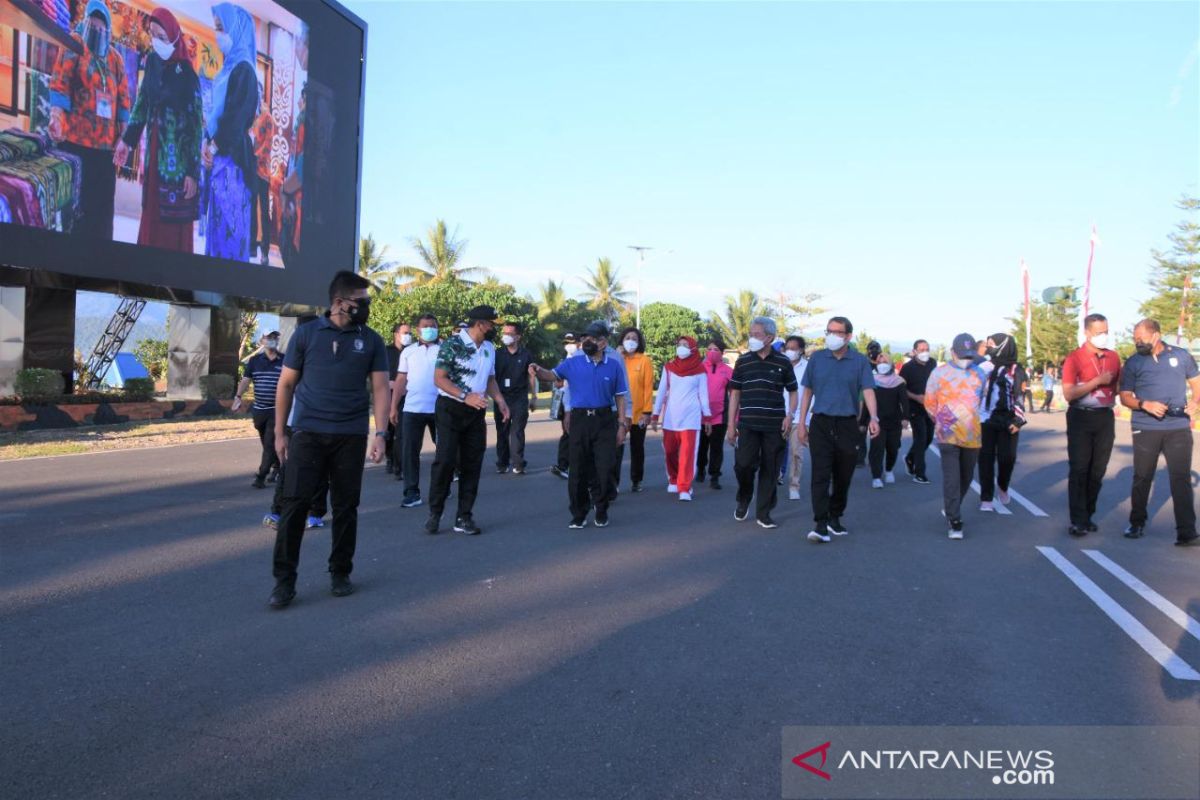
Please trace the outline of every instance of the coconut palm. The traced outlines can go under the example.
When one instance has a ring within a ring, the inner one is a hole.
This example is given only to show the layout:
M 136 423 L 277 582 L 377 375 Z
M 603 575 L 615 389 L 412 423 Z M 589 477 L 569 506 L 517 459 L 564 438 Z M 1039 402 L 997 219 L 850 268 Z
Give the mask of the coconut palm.
M 564 311 L 567 303 L 567 299 L 564 282 L 556 282 L 552 279 L 548 279 L 545 284 L 539 286 L 540 298 L 537 302 L 538 306 L 538 319 L 544 321 L 549 318 L 560 314 Z
M 757 317 L 763 316 L 772 317 L 770 306 L 753 291 L 742 289 L 736 297 L 727 295 L 724 299 L 725 306 L 724 315 L 714 310 L 710 312 L 710 325 L 729 347 L 736 347 L 748 340 L 752 321 Z
M 395 262 L 385 261 L 388 250 L 388 245 L 380 246 L 373 238 L 373 234 L 369 234 L 360 239 L 358 258 L 357 273 L 371 282 L 372 287 L 377 290 L 383 290 L 393 285 L 398 277 Z
M 618 318 L 621 312 L 627 308 L 631 292 L 625 289 L 619 279 L 619 273 L 608 258 L 599 258 L 595 271 L 588 271 L 587 277 L 583 279 L 586 289 L 582 296 L 587 302 L 590 308 L 598 312 L 610 322 Z
M 453 234 L 448 233 L 445 221 L 440 219 L 427 230 L 425 241 L 415 236 L 409 241 L 419 258 L 419 264 L 400 267 L 396 270 L 398 277 L 407 281 L 406 288 L 453 280 L 470 286 L 487 277 L 487 270 L 477 267 L 466 267 L 461 264 L 468 241 L 458 238 L 457 228 Z

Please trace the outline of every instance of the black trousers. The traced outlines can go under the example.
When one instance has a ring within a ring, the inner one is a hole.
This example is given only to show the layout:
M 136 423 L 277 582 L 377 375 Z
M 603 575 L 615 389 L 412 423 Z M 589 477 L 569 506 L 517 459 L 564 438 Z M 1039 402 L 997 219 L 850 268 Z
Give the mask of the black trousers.
M 914 474 L 921 477 L 926 477 L 926 460 L 927 452 L 933 440 L 933 422 L 924 409 L 920 408 L 918 413 L 911 415 L 910 419 L 912 438 L 908 456 L 912 461 Z
M 400 416 L 402 455 L 398 462 L 401 466 L 404 479 L 404 499 L 420 499 L 419 477 L 420 471 L 420 453 L 423 446 L 425 430 L 428 430 L 432 441 L 436 443 L 438 438 L 434 413 L 406 412 Z
M 609 409 L 587 410 L 574 408 L 571 412 L 569 439 L 569 470 L 568 487 L 570 510 L 574 519 L 585 517 L 592 506 L 598 512 L 606 511 L 613 488 L 612 475 L 617 449 L 617 418 L 615 413 Z
M 727 424 L 713 424 L 711 433 L 705 433 L 702 426 L 700 433 L 698 448 L 698 457 L 696 475 L 696 480 L 701 481 L 706 473 L 713 478 L 721 477 L 724 458 L 724 445 L 727 432 Z
M 273 467 L 278 467 L 278 458 L 275 447 L 275 409 L 262 409 L 252 408 L 252 415 L 253 423 L 259 435 L 262 451 L 259 468 L 256 474 L 259 479 L 265 479 Z
M 111 241 L 113 237 L 116 172 L 113 162 L 113 151 L 80 146 L 64 141 L 58 147 L 64 151 L 80 158 L 82 175 L 78 211 L 71 230 L 74 234 L 90 238 Z
M 863 436 L 859 429 L 857 418 L 852 416 L 838 417 L 815 414 L 809 427 L 809 442 L 811 465 L 811 491 L 814 519 L 819 524 L 827 523 L 833 518 L 841 518 L 847 507 L 849 489 L 857 463 L 857 456 Z
M 1071 525 L 1083 526 L 1092 520 L 1115 440 L 1115 417 L 1112 408 L 1089 410 L 1071 408 L 1067 410 L 1066 428 L 1069 470 L 1068 481 L 1068 495 Z
M 432 515 L 441 516 L 456 472 L 460 475 L 456 518 L 471 516 L 477 495 L 481 470 L 486 450 L 486 411 L 472 408 L 458 401 L 439 396 L 436 403 L 435 416 L 437 435 L 435 459 L 431 471 L 430 510 Z
M 1051 388 L 1044 391 L 1044 400 L 1040 410 L 1043 412 L 1050 412 L 1052 403 L 1054 398 L 1054 389 Z
M 982 442 L 978 466 L 981 502 L 989 502 L 993 500 L 995 486 L 999 486 L 1000 490 L 1007 492 L 1016 463 L 1019 434 L 1010 432 L 1008 428 L 984 423 L 982 427 Z
M 306 519 L 315 494 L 323 481 L 328 479 L 333 513 L 331 553 L 329 559 L 329 572 L 346 576 L 352 573 L 357 533 L 357 516 L 368 437 L 364 435 L 340 434 L 323 434 L 300 431 L 290 437 L 287 462 L 278 482 L 283 486 L 282 507 L 274 551 L 274 576 L 278 581 L 295 582 Z
M 1154 430 L 1142 429 L 1133 431 L 1134 460 L 1134 475 L 1132 484 L 1130 524 L 1145 525 L 1148 519 L 1147 508 L 1150 493 L 1160 453 L 1165 457 L 1174 509 L 1177 537 L 1181 541 L 1196 536 L 1196 512 L 1193 488 L 1191 482 L 1191 464 L 1193 445 L 1193 434 L 1190 428 L 1171 430 Z
M 269 194 L 269 179 L 259 176 L 253 185 L 249 187 L 252 193 L 251 234 L 251 248 L 261 246 L 263 250 L 263 255 L 268 257 L 271 241 L 272 219 Z
M 495 412 L 497 467 L 511 467 L 524 469 L 526 465 L 525 452 L 526 429 L 530 412 L 527 396 L 504 397 L 510 411 L 510 422 L 504 423 L 498 409 Z
M 874 479 L 882 479 L 884 471 L 891 472 L 894 468 L 901 447 L 902 427 L 899 421 L 885 423 L 881 422 L 881 434 L 869 441 L 869 458 L 871 474 Z
M 569 440 L 568 427 L 565 416 L 571 412 L 563 410 L 564 417 L 560 420 L 560 424 L 562 431 L 558 442 L 557 455 L 557 466 L 562 471 L 569 471 Z
M 782 428 L 763 431 L 739 426 L 737 443 L 734 455 L 734 471 L 737 481 L 737 506 L 747 506 L 756 493 L 756 518 L 763 519 L 775 506 L 778 474 L 786 446 Z
M 645 443 L 647 432 L 647 428 L 635 423 L 628 433 L 628 440 L 630 455 L 630 479 L 633 484 L 642 483 L 644 479 L 645 453 Z M 622 444 L 616 448 L 613 469 L 613 489 L 619 486 L 626 445 Z

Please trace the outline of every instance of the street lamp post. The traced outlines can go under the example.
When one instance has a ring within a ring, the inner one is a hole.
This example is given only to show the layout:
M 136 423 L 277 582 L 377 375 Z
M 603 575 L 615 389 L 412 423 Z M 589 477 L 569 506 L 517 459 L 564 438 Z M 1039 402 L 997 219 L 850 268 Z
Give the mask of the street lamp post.
M 637 251 L 638 255 L 636 283 L 636 319 L 635 326 L 640 330 L 641 326 L 640 319 L 640 315 L 642 302 L 641 293 L 641 277 L 646 251 L 654 249 L 653 247 L 645 246 L 627 246 L 628 248 Z

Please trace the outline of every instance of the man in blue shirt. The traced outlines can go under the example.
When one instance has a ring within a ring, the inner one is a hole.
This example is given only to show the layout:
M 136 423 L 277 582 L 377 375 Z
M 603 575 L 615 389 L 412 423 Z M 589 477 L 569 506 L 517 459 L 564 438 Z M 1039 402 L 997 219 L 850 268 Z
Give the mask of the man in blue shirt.
M 276 450 L 283 466 L 283 502 L 274 551 L 274 573 L 277 583 L 269 602 L 274 609 L 288 606 L 294 597 L 298 562 L 308 507 L 323 477 L 329 477 L 332 511 L 332 549 L 329 561 L 332 594 L 341 598 L 355 591 L 350 579 L 357 536 L 357 515 L 369 429 L 369 411 L 373 403 L 376 429 L 369 455 L 375 464 L 383 460 L 386 445 L 389 399 L 387 358 L 383 339 L 367 326 L 370 305 L 368 281 L 352 272 L 339 271 L 329 286 L 330 308 L 324 317 L 299 327 L 292 338 L 278 385 L 275 424 Z M 364 389 L 370 379 L 371 397 Z
M 1134 453 L 1134 474 L 1132 483 L 1130 521 L 1125 533 L 1126 538 L 1142 538 L 1148 517 L 1147 505 L 1160 453 L 1165 456 L 1173 502 L 1178 546 L 1200 546 L 1200 536 L 1196 528 L 1196 511 L 1191 476 L 1193 441 L 1191 422 L 1200 407 L 1200 372 L 1193 357 L 1184 349 L 1166 344 L 1163 340 L 1159 323 L 1153 319 L 1144 319 L 1134 328 L 1134 339 L 1137 352 L 1128 359 L 1121 374 L 1120 397 L 1122 404 L 1132 409 L 1131 422 Z M 1186 398 L 1190 386 L 1191 402 Z
M 586 526 L 589 510 L 594 507 L 596 527 L 605 527 L 609 524 L 608 507 L 613 495 L 613 467 L 618 446 L 623 443 L 627 430 L 625 410 L 628 398 L 628 384 L 624 366 L 619 357 L 608 355 L 609 330 L 603 322 L 593 322 L 583 334 L 581 344 L 584 357 L 567 357 L 552 371 L 535 365 L 538 378 L 549 382 L 565 380 L 570 387 L 571 399 L 570 421 L 568 427 L 569 447 L 568 489 L 571 514 L 570 529 L 581 529 Z
M 811 492 L 815 526 L 807 538 L 813 542 L 831 542 L 830 535 L 843 536 L 849 533 L 840 520 L 847 506 L 849 488 L 855 469 L 860 436 L 858 425 L 859 396 L 866 405 L 869 417 L 868 431 L 872 438 L 879 435 L 879 420 L 874 389 L 873 368 L 866 357 L 851 348 L 849 342 L 854 328 L 846 317 L 832 317 L 826 327 L 826 348 L 813 354 L 804 375 L 799 414 L 801 430 L 797 435 L 801 444 L 808 444 L 811 458 Z M 811 421 L 806 423 L 810 409 L 812 413 Z
M 279 352 L 279 332 L 273 331 L 263 336 L 260 342 L 262 350 L 250 357 L 246 364 L 243 376 L 236 390 L 231 410 L 237 412 L 242 406 L 242 396 L 252 381 L 254 388 L 254 399 L 251 410 L 254 425 L 259 434 L 262 451 L 259 468 L 252 484 L 253 488 L 264 489 L 268 476 L 273 470 L 278 471 L 278 458 L 275 452 L 274 435 L 274 415 L 276 388 L 283 364 L 283 354 Z

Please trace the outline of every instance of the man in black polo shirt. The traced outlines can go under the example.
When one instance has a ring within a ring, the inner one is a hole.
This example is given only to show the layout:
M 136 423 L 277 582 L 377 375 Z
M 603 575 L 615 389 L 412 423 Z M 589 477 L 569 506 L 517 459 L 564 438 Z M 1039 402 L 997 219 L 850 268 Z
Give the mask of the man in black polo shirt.
M 1153 319 L 1143 319 L 1134 329 L 1136 353 L 1127 360 L 1120 377 L 1121 403 L 1132 410 L 1131 422 L 1134 453 L 1134 473 L 1132 485 L 1130 523 L 1125 532 L 1126 538 L 1142 538 L 1148 517 L 1147 504 L 1160 453 L 1165 455 L 1173 503 L 1177 537 L 1176 546 L 1200 546 L 1200 539 L 1196 527 L 1196 511 L 1191 476 L 1193 441 L 1191 421 L 1200 409 L 1200 372 L 1193 357 L 1184 349 L 1163 342 L 1159 323 Z M 1189 386 L 1192 394 L 1190 403 L 1187 396 Z
M 329 285 L 330 311 L 322 318 L 299 327 L 292 338 L 278 386 L 275 435 L 278 455 L 283 465 L 283 503 L 274 552 L 274 574 L 277 584 L 270 598 L 270 606 L 283 609 L 294 599 L 297 568 L 308 507 L 323 476 L 329 477 L 332 511 L 332 549 L 329 561 L 332 594 L 342 597 L 355 590 L 350 580 L 357 536 L 357 515 L 369 429 L 369 411 L 373 404 L 376 428 L 369 454 L 375 464 L 383 460 L 389 408 L 388 368 L 384 340 L 368 327 L 370 282 L 350 271 L 339 271 Z M 370 379 L 371 396 L 364 390 Z
M 735 449 L 734 471 L 738 484 L 735 519 L 743 522 L 747 517 L 757 478 L 756 523 L 765 529 L 778 527 L 769 514 L 776 504 L 777 479 L 797 404 L 797 385 L 794 368 L 790 360 L 771 346 L 777 334 L 776 322 L 766 317 L 754 318 L 750 328 L 749 351 L 738 358 L 728 387 L 730 392 L 728 410 L 729 429 L 727 440 Z M 785 390 L 788 398 L 785 405 Z
M 277 384 L 283 365 L 283 354 L 279 352 L 279 334 L 277 330 L 265 335 L 261 341 L 262 350 L 250 358 L 237 388 L 231 410 L 237 412 L 242 406 L 242 396 L 252 381 L 254 386 L 254 400 L 250 409 L 254 425 L 259 434 L 262 451 L 259 467 L 252 486 L 259 489 L 265 488 L 268 475 L 274 467 L 276 471 L 279 464 L 274 441 L 274 413 Z
M 901 367 L 900 376 L 905 382 L 909 404 L 909 418 L 911 425 L 912 443 L 904 460 L 908 473 L 912 476 L 913 482 L 923 485 L 929 485 L 930 481 L 926 478 L 926 453 L 934 438 L 932 421 L 925 410 L 924 401 L 924 393 L 929 377 L 937 366 L 936 359 L 932 358 L 929 343 L 923 339 L 919 339 L 914 342 L 913 357 Z
M 518 321 L 503 324 L 501 340 L 502 346 L 496 350 L 496 381 L 511 414 L 507 421 L 503 420 L 499 407 L 495 409 L 497 472 L 504 475 L 511 466 L 513 474 L 522 475 L 526 471 L 525 449 L 525 434 L 530 412 L 536 402 L 530 398 L 530 383 L 529 366 L 534 363 L 533 355 L 522 345 L 523 327 Z
M 853 325 L 846 317 L 830 318 L 826 328 L 826 347 L 814 353 L 805 372 L 800 410 L 801 425 L 805 426 L 798 435 L 802 444 L 808 444 L 811 458 L 811 493 L 815 525 L 806 538 L 815 543 L 829 543 L 830 535 L 843 536 L 849 532 L 840 520 L 846 509 L 850 484 L 853 477 L 861 434 L 858 426 L 859 396 L 867 408 L 869 437 L 878 436 L 880 431 L 872 364 L 867 358 L 850 347 Z M 811 422 L 806 422 L 810 408 L 812 412 Z

